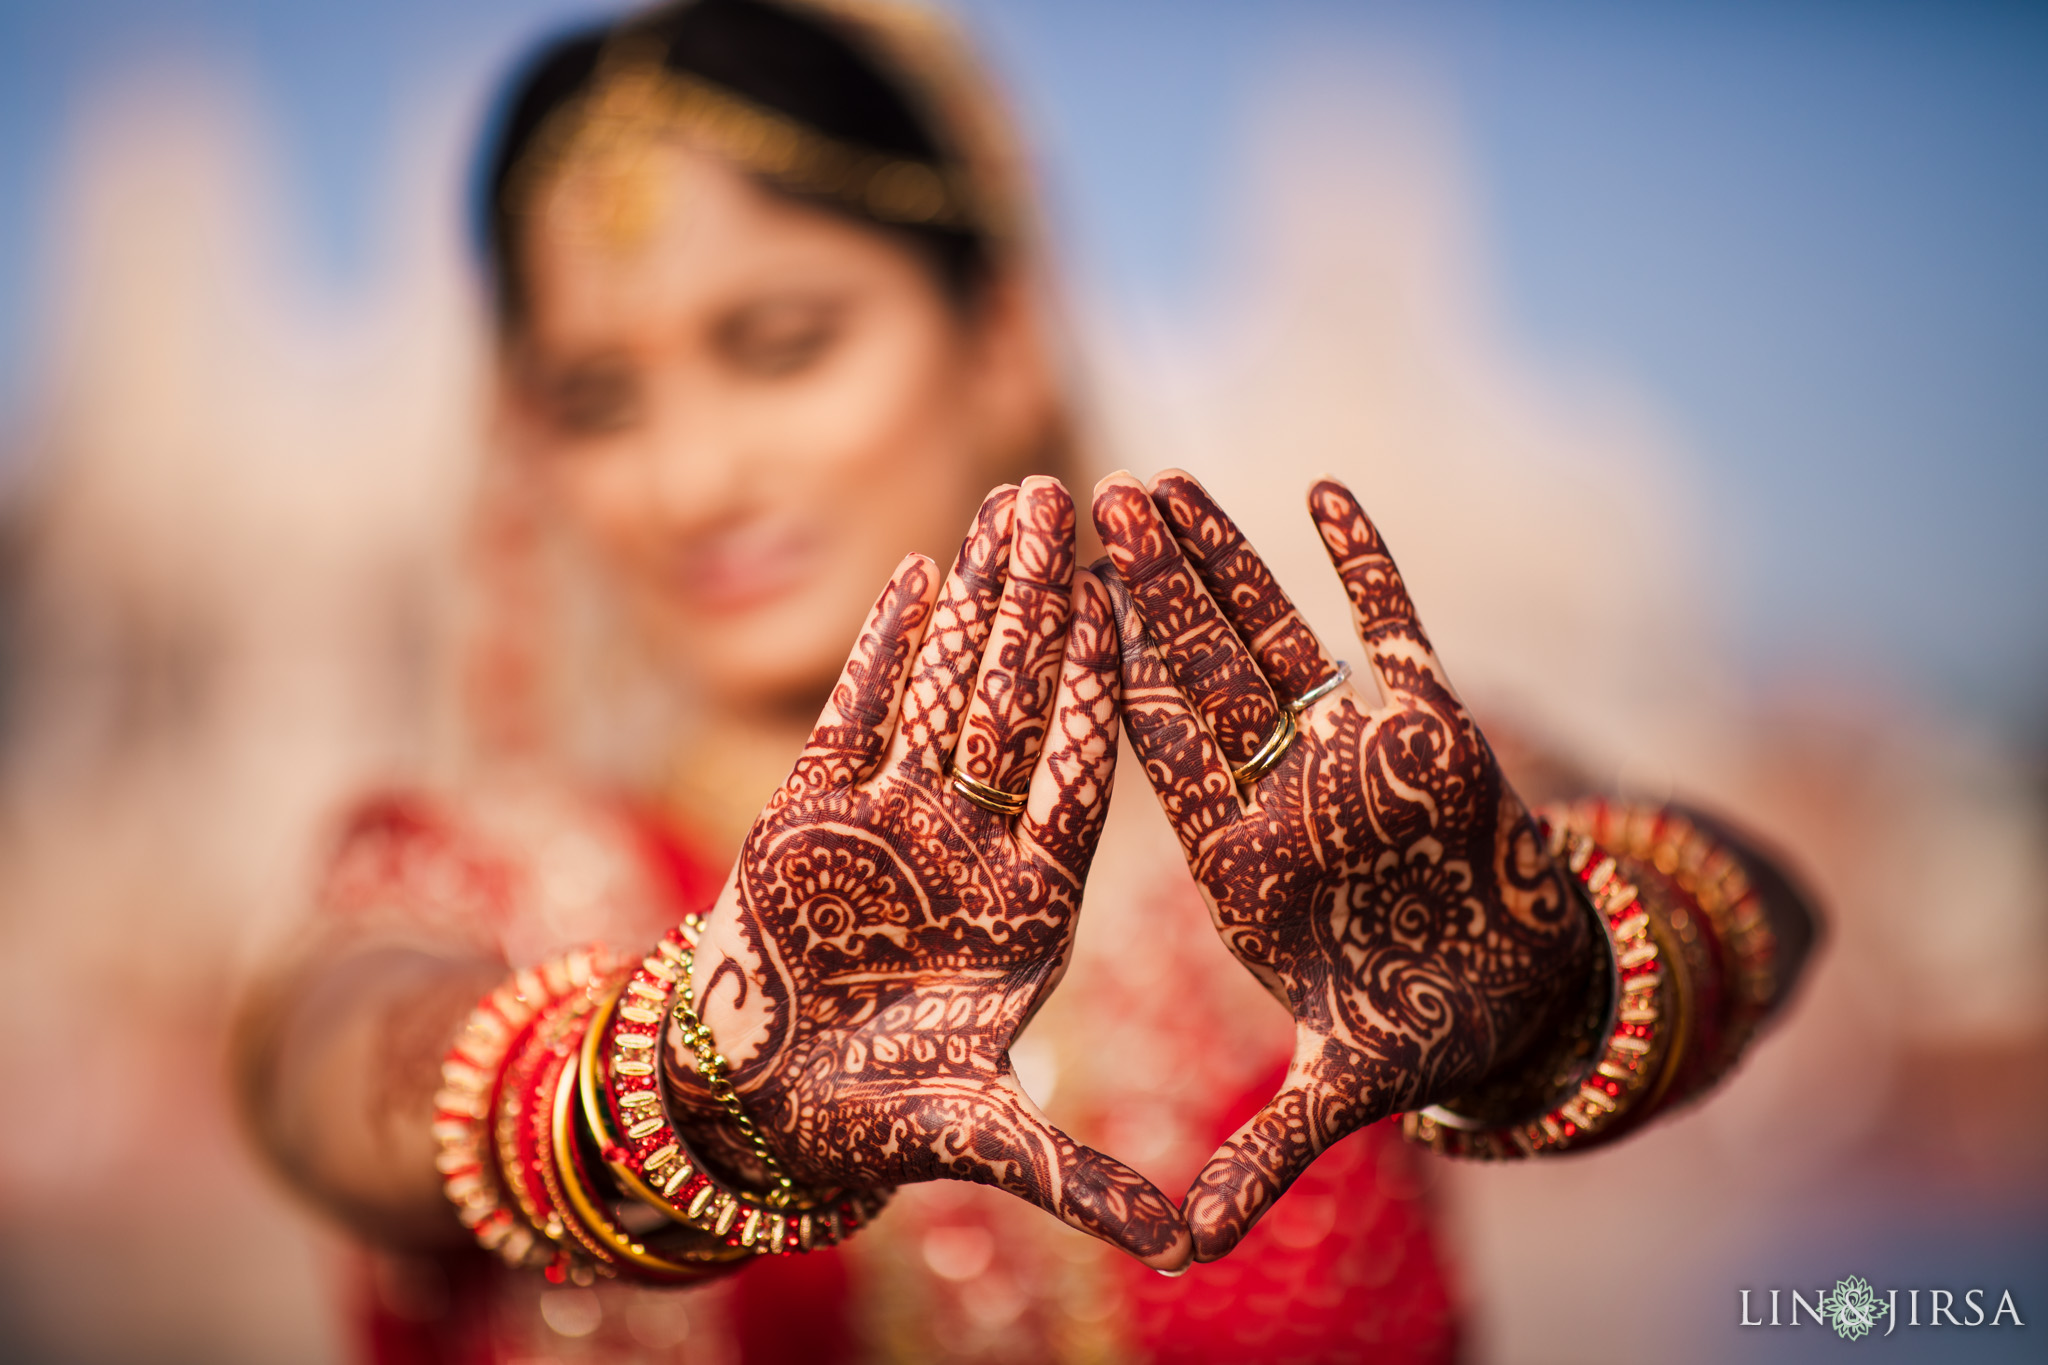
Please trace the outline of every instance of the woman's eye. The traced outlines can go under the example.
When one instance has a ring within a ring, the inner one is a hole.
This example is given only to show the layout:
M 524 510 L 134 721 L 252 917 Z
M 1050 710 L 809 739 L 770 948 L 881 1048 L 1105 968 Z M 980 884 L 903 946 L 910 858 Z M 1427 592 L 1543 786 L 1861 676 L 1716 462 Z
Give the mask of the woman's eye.
M 636 372 L 618 363 L 575 366 L 556 377 L 549 386 L 549 408 L 554 423 L 566 433 L 577 436 L 591 436 L 617 432 L 633 426 L 640 418 L 642 406 L 641 386 Z
M 717 346 L 731 364 L 745 374 L 761 377 L 789 376 L 815 365 L 828 353 L 842 332 L 843 310 L 835 304 L 815 301 L 782 301 L 746 307 L 728 319 L 718 331 Z

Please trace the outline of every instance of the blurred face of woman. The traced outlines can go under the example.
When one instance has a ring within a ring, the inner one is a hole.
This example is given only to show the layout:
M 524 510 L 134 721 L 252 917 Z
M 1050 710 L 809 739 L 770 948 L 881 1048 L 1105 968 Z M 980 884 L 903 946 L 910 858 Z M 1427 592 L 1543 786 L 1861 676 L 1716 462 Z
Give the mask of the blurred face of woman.
M 979 498 L 1043 429 L 1049 405 L 1038 355 L 1014 291 L 998 285 L 970 318 L 945 297 L 925 260 L 892 235 L 770 193 L 720 160 L 679 148 L 661 151 L 659 212 L 625 244 L 570 175 L 529 222 L 524 248 L 527 320 L 505 353 L 505 409 L 513 438 L 557 505 L 618 579 L 663 654 L 727 707 L 772 710 L 814 705 L 835 674 L 868 607 L 900 556 L 916 548 L 945 563 Z

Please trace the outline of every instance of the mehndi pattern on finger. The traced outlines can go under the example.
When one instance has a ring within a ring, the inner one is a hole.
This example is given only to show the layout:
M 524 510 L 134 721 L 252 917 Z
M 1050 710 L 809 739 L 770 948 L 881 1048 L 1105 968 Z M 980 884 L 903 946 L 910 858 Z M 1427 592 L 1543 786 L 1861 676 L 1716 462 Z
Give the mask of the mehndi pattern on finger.
M 1119 698 L 1113 624 L 1099 583 L 1073 571 L 1071 502 L 1062 490 L 1027 484 L 1015 501 L 1015 533 L 996 621 L 979 660 L 980 679 L 1003 678 L 967 703 L 960 744 L 979 738 L 983 752 L 1030 807 L 1016 819 L 997 819 L 953 790 L 948 771 L 906 745 L 864 781 L 828 784 L 797 773 L 771 800 L 745 842 L 727 891 L 738 954 L 698 969 L 697 994 L 707 1011 L 722 992 L 742 993 L 765 1016 L 764 1039 L 748 1056 L 735 1055 L 731 1081 L 778 1163 L 802 1185 L 877 1188 L 947 1177 L 1000 1187 L 1140 1256 L 1185 1258 L 1186 1228 L 1175 1206 L 1134 1171 L 1075 1142 L 1045 1120 L 1011 1073 L 1008 1049 L 1062 970 L 1106 805 L 1115 761 Z M 977 669 L 952 643 L 919 649 L 900 687 L 903 725 L 952 703 Z M 702 1119 L 713 1101 L 673 1027 L 662 1053 L 668 1094 Z M 855 656 L 896 652 L 896 642 L 864 637 Z M 745 1162 L 745 1152 L 707 1146 L 707 1158 Z
M 1587 934 L 1532 818 L 1509 787 L 1477 726 L 1452 690 L 1379 534 L 1341 485 L 1326 480 L 1311 493 L 1311 512 L 1351 598 L 1370 665 L 1389 702 L 1372 709 L 1341 688 L 1302 713 L 1299 738 L 1260 779 L 1248 807 L 1217 791 L 1218 753 L 1200 708 L 1200 668 L 1190 669 L 1180 652 L 1205 645 L 1177 628 L 1173 595 L 1131 589 L 1118 603 L 1124 642 L 1127 727 L 1227 946 L 1287 1002 L 1297 1024 L 1296 1054 L 1281 1093 L 1224 1145 L 1190 1190 L 1186 1210 L 1202 1260 L 1225 1253 L 1321 1151 L 1367 1123 L 1461 1089 L 1517 1048 L 1547 1007 L 1558 965 L 1576 960 Z M 1239 534 L 1190 479 L 1163 479 L 1158 493 L 1180 536 L 1172 554 L 1207 556 L 1201 573 L 1240 629 L 1264 635 L 1265 659 L 1295 678 L 1281 694 L 1313 691 L 1335 667 L 1291 633 L 1292 607 Z M 1194 570 L 1148 563 L 1167 549 L 1146 541 L 1144 519 L 1128 508 L 1097 520 L 1117 562 L 1144 563 L 1154 583 L 1174 583 Z M 1104 499 L 1127 497 L 1126 487 L 1105 482 Z
M 1028 784 L 1042 748 L 1058 682 L 1071 614 L 1070 586 L 1075 565 L 1073 542 L 1075 517 L 1072 500 L 1055 480 L 1031 479 L 1019 490 L 1008 574 L 953 762 L 953 771 L 998 792 L 1021 794 Z
M 1144 490 L 1129 480 L 1107 480 L 1096 496 L 1095 519 L 1120 576 L 1140 605 L 1144 630 L 1157 642 L 1175 681 L 1197 707 L 1226 759 L 1235 767 L 1249 761 L 1273 731 L 1281 709 L 1254 658 L 1188 562 L 1171 531 Z

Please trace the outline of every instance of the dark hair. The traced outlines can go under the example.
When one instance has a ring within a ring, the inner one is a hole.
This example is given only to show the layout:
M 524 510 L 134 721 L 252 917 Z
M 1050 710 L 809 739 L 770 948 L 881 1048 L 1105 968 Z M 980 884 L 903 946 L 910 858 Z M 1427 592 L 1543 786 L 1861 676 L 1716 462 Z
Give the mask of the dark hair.
M 528 60 L 501 100 L 478 180 L 477 224 L 502 327 L 517 327 L 526 304 L 519 262 L 519 206 L 507 203 L 507 189 L 532 144 L 555 112 L 590 89 L 608 45 L 625 33 L 648 39 L 661 50 L 664 68 L 700 78 L 841 142 L 934 165 L 951 165 L 957 160 L 917 99 L 844 28 L 826 15 L 760 0 L 689 0 L 549 41 Z M 947 296 L 959 307 L 971 306 L 988 274 L 990 244 L 975 229 L 881 221 L 842 200 L 801 195 L 806 202 L 837 211 L 897 235 L 928 261 Z

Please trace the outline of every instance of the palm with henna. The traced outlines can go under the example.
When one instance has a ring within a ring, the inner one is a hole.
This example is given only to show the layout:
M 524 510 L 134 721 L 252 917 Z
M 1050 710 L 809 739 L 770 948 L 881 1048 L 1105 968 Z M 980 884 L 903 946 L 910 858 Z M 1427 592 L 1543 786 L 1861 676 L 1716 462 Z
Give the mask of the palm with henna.
M 1123 473 L 1097 486 L 1093 513 L 1115 573 L 1108 577 L 1123 649 L 1125 727 L 1175 831 L 1225 944 L 1293 1013 L 1296 1041 L 1283 1089 L 1216 1152 L 1190 1189 L 1184 1209 L 1200 1261 L 1224 1256 L 1318 1155 L 1341 1137 L 1391 1114 L 1450 1099 L 1507 1071 L 1580 990 L 1591 931 L 1473 720 L 1453 692 L 1379 533 L 1345 487 L 1327 478 L 1312 487 L 1308 509 L 1349 596 L 1374 687 L 1334 686 L 1299 714 L 1299 737 L 1275 765 L 1242 790 L 1234 777 L 1281 724 L 1286 704 L 1333 679 L 1337 669 L 1255 551 L 1193 477 L 1171 470 L 1147 488 Z
M 693 981 L 748 1115 L 793 1179 L 816 1186 L 874 1188 L 949 1177 L 998 1186 L 1162 1269 L 1186 1264 L 1191 1244 L 1177 1208 L 1139 1174 L 1053 1128 L 1016 1081 L 1007 1050 L 1063 973 L 1072 948 L 1078 904 L 1109 801 L 1118 732 L 1119 664 L 1110 604 L 1100 580 L 1075 566 L 1073 501 L 1056 480 L 1035 478 L 989 496 L 943 585 L 931 560 L 914 554 L 900 564 L 872 611 L 823 715 L 789 778 L 757 820 L 699 942 Z M 700 1080 L 691 1050 L 672 1027 L 665 1050 L 667 1080 L 680 1124 L 702 1153 L 746 1178 L 761 1176 Z M 1026 799 L 1016 815 L 996 815 L 955 790 L 953 772 Z

